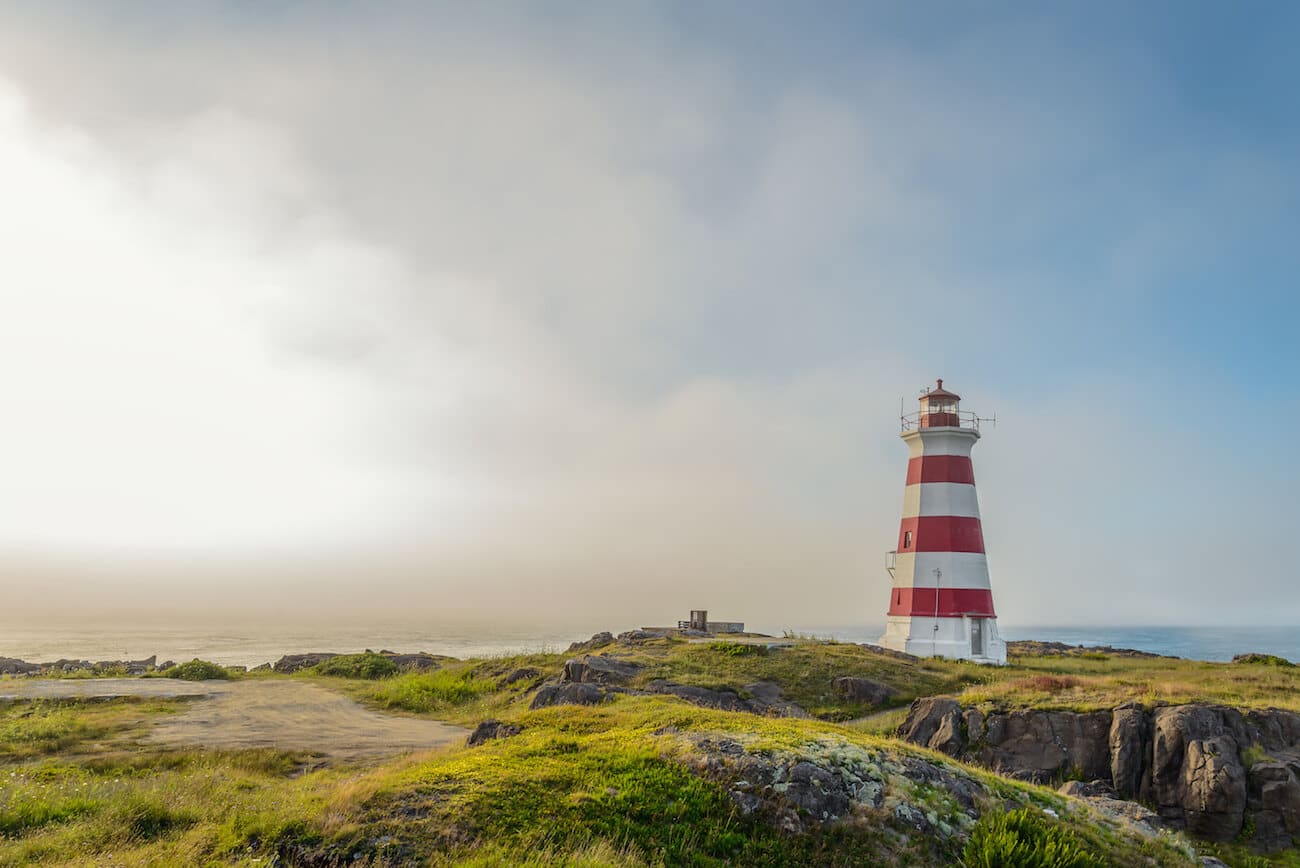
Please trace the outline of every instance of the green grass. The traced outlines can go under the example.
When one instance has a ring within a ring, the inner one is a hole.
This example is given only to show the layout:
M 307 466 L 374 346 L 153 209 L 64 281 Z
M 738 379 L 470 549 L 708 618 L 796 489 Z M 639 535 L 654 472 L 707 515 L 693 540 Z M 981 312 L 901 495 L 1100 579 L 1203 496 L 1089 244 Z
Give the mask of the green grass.
M 966 704 L 1014 708 L 1036 708 L 1086 711 L 1108 709 L 1127 701 L 1175 704 L 1199 702 L 1250 708 L 1276 707 L 1300 711 L 1300 667 L 1236 664 L 1160 658 L 1091 657 L 1085 654 L 1066 656 L 1028 656 L 1011 658 L 1011 665 L 990 671 L 984 683 L 968 686 L 958 697 Z M 1039 680 L 1048 677 L 1066 681 Z
M 180 707 L 177 700 L 125 699 L 111 702 L 70 699 L 0 702 L 0 762 L 20 760 L 79 749 L 87 742 L 104 740 L 140 723 L 151 715 L 169 713 Z
M 524 732 L 474 748 L 458 747 L 369 767 L 303 771 L 300 757 L 273 751 L 164 750 L 137 739 L 149 717 L 137 703 L 63 703 L 58 731 L 100 731 L 110 738 L 96 750 L 86 743 L 57 757 L 25 756 L 0 763 L 0 864 L 296 864 L 300 863 L 477 865 L 905 865 L 953 864 L 965 838 L 917 834 L 898 824 L 890 808 L 869 809 L 857 820 L 791 835 L 762 817 L 739 812 L 724 783 L 706 775 L 695 739 L 731 737 L 758 754 L 846 756 L 894 769 L 900 756 L 914 756 L 962 768 L 947 758 L 828 722 L 769 718 L 701 709 L 667 697 L 621 697 L 599 707 L 560 707 L 528 711 L 522 691 L 506 709 Z M 479 703 L 493 697 L 496 681 L 467 665 L 459 672 L 405 675 L 365 684 L 374 691 L 400 684 L 431 702 Z M 1177 848 L 1119 837 L 1077 817 L 1080 839 L 1118 864 L 1182 865 Z M 987 810 L 1035 806 L 1067 811 L 1068 801 L 1047 790 L 967 769 L 989 792 Z M 957 830 L 965 821 L 949 798 L 922 785 L 899 784 L 898 798 L 907 798 Z M 116 736 L 100 714 L 116 709 Z M 40 721 L 27 714 L 14 726 L 40 728 Z
M 458 667 L 423 673 L 409 673 L 388 679 L 375 686 L 370 693 L 370 698 L 381 707 L 423 713 L 445 712 L 463 706 L 496 689 L 496 682 L 488 678 L 477 676 L 472 668 Z

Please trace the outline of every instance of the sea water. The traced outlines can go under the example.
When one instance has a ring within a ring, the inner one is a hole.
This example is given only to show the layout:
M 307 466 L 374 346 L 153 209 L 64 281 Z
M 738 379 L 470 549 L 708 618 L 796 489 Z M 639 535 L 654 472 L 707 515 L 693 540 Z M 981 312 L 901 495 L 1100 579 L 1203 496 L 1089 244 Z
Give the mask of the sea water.
M 353 653 L 367 649 L 442 654 L 460 659 L 533 652 L 564 652 L 570 644 L 605 629 L 616 632 L 637 627 L 633 624 L 513 625 L 425 622 L 330 625 L 288 625 L 214 626 L 17 624 L 0 624 L 0 655 L 41 663 L 58 659 L 117 660 L 142 659 L 155 654 L 159 660 L 187 661 L 196 657 L 227 665 L 253 666 L 274 661 L 284 654 L 318 651 Z M 999 629 L 1006 640 L 1030 639 L 1088 646 L 1107 645 L 1200 660 L 1225 661 L 1242 652 L 1261 652 L 1300 662 L 1300 627 L 1223 627 L 1167 626 L 1129 627 L 1031 626 L 1002 624 Z M 796 625 L 751 624 L 749 629 L 781 637 L 786 632 L 856 642 L 876 642 L 883 632 L 883 624 L 831 625 Z

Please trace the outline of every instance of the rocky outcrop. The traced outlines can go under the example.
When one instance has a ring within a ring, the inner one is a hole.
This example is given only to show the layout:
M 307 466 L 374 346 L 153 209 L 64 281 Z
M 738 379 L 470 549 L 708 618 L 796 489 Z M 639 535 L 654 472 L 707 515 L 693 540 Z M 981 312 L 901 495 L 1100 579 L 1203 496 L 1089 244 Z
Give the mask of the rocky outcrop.
M 479 724 L 467 739 L 467 746 L 473 747 L 492 740 L 512 737 L 522 732 L 523 727 L 517 724 L 503 723 L 496 720 L 485 720 Z
M 675 696 L 699 706 L 727 711 L 744 712 L 772 716 L 805 718 L 809 716 L 801 707 L 784 699 L 778 685 L 770 682 L 757 682 L 743 687 L 748 696 L 743 698 L 739 692 L 727 688 L 715 689 L 679 684 L 662 680 L 655 680 L 646 685 L 645 693 L 664 694 Z
M 499 683 L 499 686 L 506 686 L 513 685 L 521 681 L 533 681 L 537 679 L 541 676 L 541 672 L 537 669 L 530 667 L 522 667 L 513 670 L 502 678 Z
M 1116 793 L 1124 798 L 1146 800 L 1149 795 L 1151 779 L 1151 716 L 1141 707 L 1131 704 L 1118 707 L 1113 710 L 1106 746 L 1110 756 L 1110 778 Z
M 0 657 L 0 675 L 25 675 L 34 676 L 80 672 L 103 674 L 113 674 L 140 675 L 159 669 L 155 655 L 141 660 L 109 660 L 99 661 L 60 659 L 56 661 L 40 663 L 33 663 L 14 658 Z
M 1300 842 L 1300 714 L 1275 709 L 1244 712 L 1223 706 L 1197 705 L 1169 706 L 1147 710 L 1132 704 L 1097 712 L 1026 710 L 982 714 L 978 709 L 964 709 L 951 697 L 935 697 L 914 701 L 898 733 L 902 738 L 952 756 L 979 763 L 1007 775 L 1041 783 L 1071 778 L 1100 782 L 1121 797 L 1152 803 L 1164 825 L 1215 841 L 1233 840 L 1245 829 L 1253 829 L 1253 842 L 1259 849 L 1274 850 Z
M 761 715 L 805 718 L 810 717 L 803 708 L 785 699 L 779 686 L 771 682 L 757 682 L 743 686 L 743 692 L 728 688 L 710 688 L 656 679 L 636 688 L 628 685 L 645 668 L 640 664 L 604 655 L 588 655 L 566 661 L 558 680 L 540 686 L 530 707 L 537 708 L 558 704 L 597 704 L 615 693 L 629 695 L 671 695 L 700 706 L 727 711 L 752 713 Z
M 865 678 L 860 677 L 842 676 L 833 679 L 832 686 L 835 691 L 849 700 L 868 703 L 872 705 L 882 705 L 897 694 L 897 690 L 887 685 Z
M 578 659 L 571 659 L 565 663 L 560 679 L 562 683 L 624 684 L 641 672 L 644 667 L 640 664 L 620 660 L 604 655 L 588 655 Z
M 752 734 L 694 733 L 682 736 L 694 748 L 685 761 L 697 774 L 724 786 L 741 814 L 756 817 L 792 835 L 845 822 L 887 827 L 904 836 L 921 835 L 933 842 L 936 849 L 923 858 L 923 864 L 953 864 L 953 853 L 984 811 L 996 800 L 981 784 L 958 768 L 894 750 L 866 747 L 829 736 L 811 740 L 795 749 L 774 748 L 760 743 Z
M 1153 713 L 1153 736 L 1151 794 L 1161 816 L 1173 826 L 1214 841 L 1227 841 L 1235 837 L 1242 829 L 1246 804 L 1246 776 L 1238 753 L 1249 744 L 1242 715 L 1237 710 L 1211 706 L 1178 706 L 1155 709 Z
M 1007 642 L 1008 656 L 1089 656 L 1104 655 L 1110 657 L 1137 658 L 1160 658 L 1169 656 L 1133 649 L 1112 647 L 1108 645 L 1098 646 L 1071 645 L 1061 642 L 1029 640 L 1020 640 Z
M 530 705 L 530 709 L 535 709 L 563 704 L 596 705 L 604 702 L 611 692 L 599 686 L 592 684 L 571 682 L 560 684 L 546 684 L 539 688 Z
M 566 653 L 574 653 L 580 651 L 593 650 L 615 643 L 614 635 L 606 630 L 595 634 L 589 640 L 583 641 L 578 641 L 571 643 Z
M 312 652 L 308 653 L 284 655 L 272 665 L 273 671 L 283 674 L 289 674 L 303 670 L 340 655 L 336 653 L 326 652 Z

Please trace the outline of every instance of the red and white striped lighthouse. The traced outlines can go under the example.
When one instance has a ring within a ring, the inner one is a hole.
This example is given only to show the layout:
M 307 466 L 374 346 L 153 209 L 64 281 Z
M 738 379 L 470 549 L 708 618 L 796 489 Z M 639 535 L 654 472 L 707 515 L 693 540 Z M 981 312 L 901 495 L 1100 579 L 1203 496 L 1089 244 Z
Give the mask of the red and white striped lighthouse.
M 902 436 L 910 451 L 897 551 L 888 553 L 887 567 L 893 578 L 886 632 L 879 643 L 885 647 L 921 656 L 939 656 L 999 664 L 1006 663 L 1006 645 L 998 634 L 970 453 L 979 436 L 979 417 L 959 409 L 959 396 L 944 389 L 941 378 L 936 387 L 921 394 L 919 411 L 902 416 Z

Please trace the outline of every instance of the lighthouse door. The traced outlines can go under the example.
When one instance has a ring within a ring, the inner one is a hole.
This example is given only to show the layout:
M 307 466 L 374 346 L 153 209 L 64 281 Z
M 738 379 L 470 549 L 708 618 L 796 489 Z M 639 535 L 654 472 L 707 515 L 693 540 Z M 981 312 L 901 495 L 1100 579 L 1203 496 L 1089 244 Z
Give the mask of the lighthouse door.
M 983 656 L 984 652 L 983 619 L 971 619 L 971 653 L 975 656 Z

